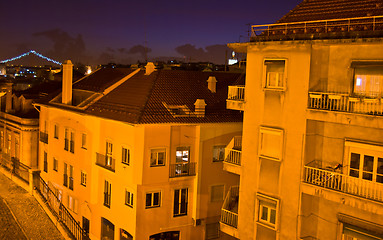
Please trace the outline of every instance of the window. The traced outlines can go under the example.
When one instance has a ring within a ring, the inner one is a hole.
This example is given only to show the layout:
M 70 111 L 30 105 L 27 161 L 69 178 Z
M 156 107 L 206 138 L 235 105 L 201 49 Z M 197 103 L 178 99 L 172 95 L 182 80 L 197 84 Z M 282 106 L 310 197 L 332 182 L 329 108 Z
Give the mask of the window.
M 106 144 L 106 166 L 108 167 L 112 167 L 113 159 L 112 155 L 113 155 L 112 151 L 113 149 L 113 145 L 112 143 L 107 141 Z
M 127 190 L 125 190 L 125 204 L 131 207 L 133 207 L 133 193 Z
M 283 138 L 283 130 L 274 128 L 262 127 L 261 126 L 260 131 L 259 156 L 261 157 L 279 161 L 282 160 Z
M 267 227 L 274 229 L 276 229 L 277 224 L 278 214 L 279 200 L 259 193 L 257 194 L 258 216 L 257 222 Z
M 178 163 L 189 162 L 190 158 L 190 147 L 177 147 L 176 150 L 176 162 Z
M 212 239 L 219 238 L 220 234 L 219 235 L 220 229 L 220 227 L 219 222 L 214 223 L 206 224 L 206 239 Z
M 59 127 L 56 123 L 54 126 L 54 138 L 58 139 L 59 137 Z
M 63 176 L 64 177 L 63 184 L 65 187 L 68 187 L 68 170 L 67 163 L 64 163 L 64 167 Z
M 104 186 L 104 206 L 105 206 L 109 208 L 110 208 L 111 204 L 111 183 L 110 183 L 106 180 L 105 179 Z
M 349 148 L 349 172 L 348 170 L 349 175 L 353 177 L 375 182 L 383 183 L 383 147 L 375 145 L 370 144 L 366 144 L 348 141 L 346 141 L 345 146 Z
M 224 160 L 225 152 L 225 145 L 218 145 L 213 147 L 213 162 L 217 162 L 222 161 Z
M 82 132 L 82 136 L 81 147 L 84 149 L 88 148 L 87 147 L 87 134 L 83 133 Z
M 122 147 L 122 163 L 129 165 L 130 163 L 130 150 L 126 148 Z
M 287 60 L 275 59 L 264 60 L 265 88 L 268 89 L 284 89 L 285 87 L 285 83 L 286 73 L 285 69 L 286 61 Z
M 77 199 L 73 198 L 72 196 L 68 195 L 68 208 L 74 212 L 77 213 L 78 202 Z
M 58 160 L 55 158 L 53 158 L 53 170 L 57 172 L 58 170 Z
M 351 64 L 351 67 L 354 68 L 354 93 L 358 95 L 374 97 L 381 97 L 383 92 L 383 63 L 380 61 L 356 61 Z
M 216 202 L 225 200 L 224 199 L 224 185 L 214 185 L 216 186 L 211 186 L 210 199 L 211 202 Z
M 74 153 L 74 140 L 75 140 L 74 136 L 75 136 L 73 131 L 71 131 L 70 134 L 70 152 L 73 153 Z
M 69 151 L 72 153 L 74 153 L 74 141 L 75 135 L 73 131 L 67 128 L 65 130 L 64 143 L 65 141 L 64 150 Z
M 150 165 L 151 167 L 156 166 L 164 166 L 165 164 L 166 150 L 164 149 L 152 149 L 151 152 L 151 156 Z
M 146 193 L 146 202 L 145 204 L 146 208 L 159 207 L 161 202 L 161 192 L 153 192 L 149 193 Z
M 74 173 L 73 166 L 71 165 L 69 165 L 69 189 L 73 190 L 74 186 L 73 171 Z
M 375 240 L 382 239 L 383 230 L 382 226 L 373 222 L 368 221 L 364 219 L 355 218 L 355 217 L 340 213 L 337 213 L 338 221 L 340 222 L 341 238 L 339 239 L 346 240 Z
M 64 140 L 65 144 L 64 145 L 64 150 L 68 151 L 69 149 L 69 131 L 66 127 L 65 131 Z
M 120 240 L 133 240 L 133 237 L 130 233 L 123 229 L 120 229 Z
M 48 162 L 47 157 L 48 159 L 47 155 L 47 152 L 44 151 L 44 172 L 48 172 Z
M 83 171 L 81 171 L 81 185 L 86 186 L 87 180 L 87 173 Z
M 174 203 L 173 216 L 180 216 L 187 215 L 188 194 L 188 189 L 186 188 L 182 189 L 176 189 L 174 193 Z

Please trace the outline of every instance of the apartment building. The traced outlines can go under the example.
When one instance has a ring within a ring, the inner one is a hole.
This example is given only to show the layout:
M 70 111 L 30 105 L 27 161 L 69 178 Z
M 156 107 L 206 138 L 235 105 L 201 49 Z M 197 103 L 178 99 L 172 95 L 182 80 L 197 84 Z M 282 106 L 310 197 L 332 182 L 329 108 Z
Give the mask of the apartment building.
M 247 53 L 246 82 L 244 86 L 230 86 L 227 104 L 228 109 L 244 111 L 242 147 L 227 146 L 227 151 L 233 152 L 225 162 L 225 169 L 240 176 L 239 187 L 229 192 L 223 205 L 220 224 L 221 230 L 239 239 L 383 239 L 383 120 L 382 115 L 383 57 L 383 1 L 348 0 L 305 0 L 274 24 L 253 26 L 250 42 L 229 44 L 233 49 Z
M 40 126 L 46 126 L 47 141 L 39 144 L 39 164 L 42 178 L 88 234 L 91 239 L 148 239 L 154 240 L 167 239 L 226 239 L 231 237 L 219 232 L 219 223 L 221 207 L 225 196 L 229 189 L 238 182 L 239 176 L 222 170 L 225 147 L 235 136 L 241 135 L 242 127 L 242 113 L 226 109 L 227 88 L 244 78 L 244 74 L 238 73 L 155 70 L 154 65 L 149 63 L 145 70 L 124 68 L 102 68 L 72 84 L 71 78 L 72 64 L 68 60 L 63 66 L 63 86 L 62 93 L 36 104 L 40 112 Z

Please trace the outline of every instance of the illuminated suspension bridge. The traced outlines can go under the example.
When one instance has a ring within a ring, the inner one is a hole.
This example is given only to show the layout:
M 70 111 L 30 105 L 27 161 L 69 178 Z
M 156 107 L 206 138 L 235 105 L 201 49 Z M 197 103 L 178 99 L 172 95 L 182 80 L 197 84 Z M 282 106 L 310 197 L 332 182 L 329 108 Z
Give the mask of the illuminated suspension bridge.
M 46 57 L 43 55 L 33 50 L 29 50 L 31 51 L 22 54 L 18 56 L 1 61 L 0 62 L 1 63 L 5 63 L 17 60 L 23 57 L 27 56 L 31 54 L 33 54 L 41 58 L 53 63 L 60 65 L 62 65 L 63 64 L 50 58 Z

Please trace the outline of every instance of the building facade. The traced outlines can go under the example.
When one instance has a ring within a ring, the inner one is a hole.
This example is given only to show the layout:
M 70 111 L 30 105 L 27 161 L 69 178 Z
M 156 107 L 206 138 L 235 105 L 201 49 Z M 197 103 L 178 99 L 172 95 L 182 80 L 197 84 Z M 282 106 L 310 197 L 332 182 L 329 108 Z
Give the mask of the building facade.
M 231 237 L 219 232 L 219 222 L 221 207 L 228 189 L 238 182 L 238 176 L 222 170 L 224 155 L 224 149 L 234 136 L 240 135 L 242 127 L 242 114 L 225 109 L 225 99 L 227 95 L 227 86 L 233 84 L 244 74 L 194 72 L 165 70 L 157 71 L 150 64 L 146 67 L 146 71 L 114 68 L 103 68 L 73 83 L 66 77 L 71 75 L 71 63 L 64 63 L 63 92 L 52 99 L 37 104 L 40 111 L 40 126 L 46 126 L 47 142 L 40 142 L 39 153 L 41 176 L 92 239 L 209 239 L 218 238 L 225 239 Z
M 383 167 L 382 114 L 382 78 L 383 74 L 382 21 L 383 11 L 381 1 L 315 1 L 304 1 L 275 24 L 252 26 L 252 36 L 249 43 L 228 44 L 238 51 L 247 52 L 246 86 L 232 86 L 227 99 L 227 108 L 244 111 L 243 133 L 240 164 L 230 163 L 229 171 L 236 171 L 240 177 L 239 188 L 226 198 L 229 203 L 222 205 L 221 230 L 240 239 L 383 239 L 383 183 L 381 175 Z M 231 145 L 227 148 L 235 150 Z

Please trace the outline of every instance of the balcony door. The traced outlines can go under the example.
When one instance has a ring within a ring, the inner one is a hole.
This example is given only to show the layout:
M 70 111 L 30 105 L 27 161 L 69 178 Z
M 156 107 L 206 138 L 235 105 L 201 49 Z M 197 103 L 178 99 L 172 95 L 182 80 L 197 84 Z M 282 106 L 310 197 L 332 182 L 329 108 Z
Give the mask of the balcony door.
M 360 144 L 356 143 L 360 146 L 353 145 L 355 146 L 350 146 L 349 155 L 349 165 L 348 172 L 349 176 L 374 182 L 383 183 L 383 147 L 378 146 L 374 145 L 364 144 Z

